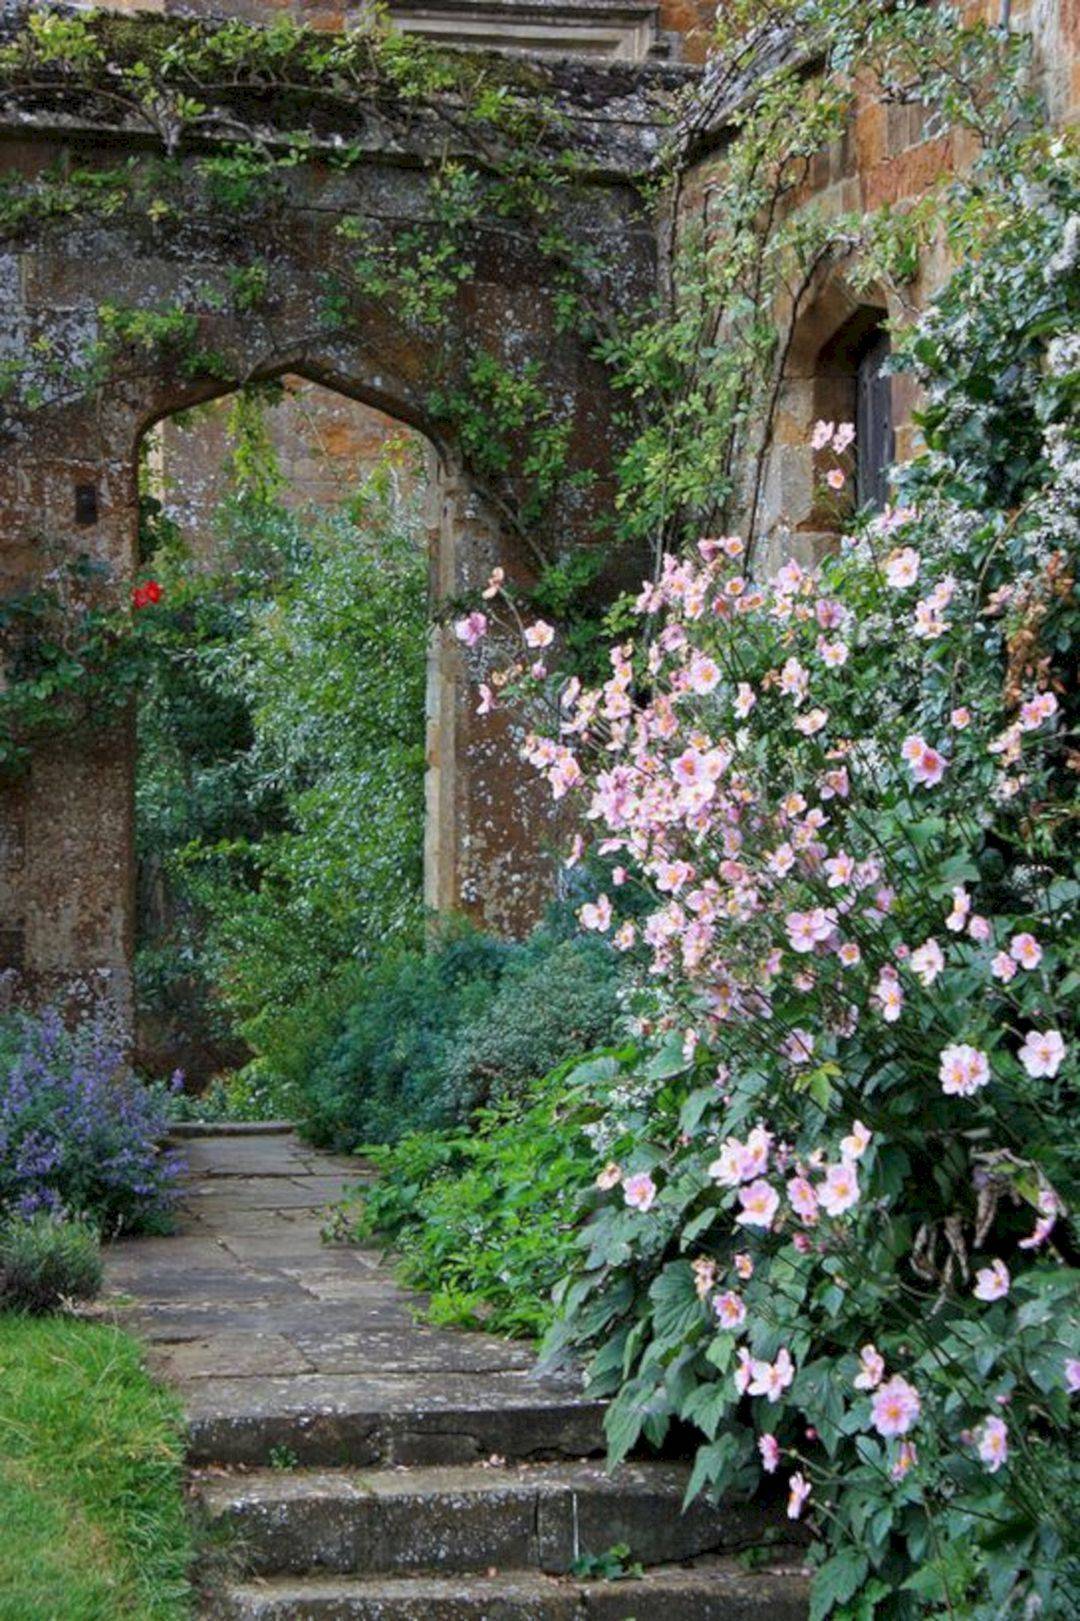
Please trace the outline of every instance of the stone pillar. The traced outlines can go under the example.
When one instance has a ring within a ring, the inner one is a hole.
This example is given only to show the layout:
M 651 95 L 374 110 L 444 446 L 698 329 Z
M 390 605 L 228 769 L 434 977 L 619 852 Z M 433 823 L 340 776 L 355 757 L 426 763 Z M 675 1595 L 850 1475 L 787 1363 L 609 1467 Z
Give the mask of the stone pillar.
M 134 890 L 133 782 L 134 738 L 130 717 L 102 726 L 91 723 L 60 731 L 36 745 L 30 764 L 0 781 L 0 965 L 20 974 L 21 998 L 38 1005 L 54 1001 L 68 1009 L 105 1000 L 113 1005 L 125 1028 L 131 1029 Z M 82 557 L 101 568 L 101 590 L 124 592 L 132 569 L 136 515 L 133 468 L 128 460 L 94 456 L 92 448 L 101 443 L 101 421 L 89 408 L 58 412 L 40 437 L 21 436 L 8 447 L 0 483 L 0 587 L 5 595 L 31 590 L 63 561 Z
M 549 791 L 518 754 L 526 722 L 507 708 L 479 716 L 477 684 L 485 670 L 509 661 L 515 651 L 491 639 L 469 654 L 456 639 L 449 624 L 435 622 L 431 632 L 428 669 L 428 742 L 426 790 L 425 899 L 430 910 L 466 912 L 484 927 L 504 935 L 521 934 L 537 921 L 554 891 L 553 845 L 556 832 Z M 501 564 L 509 581 L 529 583 L 518 545 L 509 539 L 495 514 L 461 476 L 441 465 L 436 482 L 438 528 L 431 576 L 436 604 L 482 588 L 493 567 Z
M 134 946 L 134 728 L 129 720 L 104 730 L 71 734 L 40 749 L 32 762 L 25 797 L 25 858 L 23 870 L 25 980 L 35 1003 L 56 1002 L 71 1010 L 107 1001 L 128 1033 L 134 1028 L 132 965 Z

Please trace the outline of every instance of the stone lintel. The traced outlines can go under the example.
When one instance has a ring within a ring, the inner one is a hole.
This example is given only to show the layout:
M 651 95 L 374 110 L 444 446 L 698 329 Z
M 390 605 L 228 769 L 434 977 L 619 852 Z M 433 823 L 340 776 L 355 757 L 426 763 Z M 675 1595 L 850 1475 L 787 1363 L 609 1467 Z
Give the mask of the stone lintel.
M 529 29 L 541 28 L 550 12 L 545 0 L 515 9 L 516 21 L 507 21 L 501 5 L 475 6 L 460 0 L 434 0 L 408 8 L 406 31 L 424 33 L 448 50 L 464 48 L 499 58 L 496 70 L 517 99 L 550 105 L 560 114 L 560 128 L 550 141 L 551 153 L 573 151 L 578 175 L 590 181 L 631 179 L 650 170 L 683 91 L 701 80 L 700 68 L 652 58 L 584 51 L 576 55 L 537 54 L 528 47 Z M 337 155 L 351 147 L 383 164 L 417 165 L 445 155 L 485 163 L 483 144 L 470 138 L 461 103 L 449 91 L 440 103 L 449 117 L 410 103 L 398 112 L 354 96 L 296 92 L 283 111 L 280 90 L 251 84 L 214 98 L 198 132 L 184 131 L 176 144 L 179 152 L 207 151 L 242 138 L 284 148 L 301 131 L 316 154 Z M 69 140 L 81 138 L 161 149 L 162 133 L 133 108 L 129 115 L 96 97 L 92 86 L 75 84 L 58 72 L 52 84 L 45 73 L 37 76 L 32 90 L 0 82 L 0 138 Z M 609 5 L 606 0 L 576 0 L 571 8 L 582 17 L 582 32 L 602 33 L 613 16 L 633 17 L 652 10 L 651 6 Z M 0 14 L 0 44 L 18 36 L 19 8 Z M 134 35 L 141 23 L 137 17 L 115 23 Z M 518 42 L 511 60 L 505 55 L 509 40 Z M 181 19 L 161 18 L 154 26 L 165 27 Z M 473 17 L 471 36 L 461 19 Z M 498 130 L 490 131 L 492 145 L 498 145 Z

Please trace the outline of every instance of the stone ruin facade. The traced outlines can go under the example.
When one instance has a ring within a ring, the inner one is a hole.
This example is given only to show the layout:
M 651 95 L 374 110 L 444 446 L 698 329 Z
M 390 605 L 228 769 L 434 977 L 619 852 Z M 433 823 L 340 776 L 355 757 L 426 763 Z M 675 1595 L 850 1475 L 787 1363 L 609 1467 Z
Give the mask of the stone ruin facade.
M 565 56 L 638 63 L 654 60 L 704 60 L 715 7 L 706 0 L 486 0 L 390 0 L 386 11 L 394 27 L 452 47 L 495 50 L 533 56 Z M 341 31 L 365 22 L 371 12 L 370 0 L 111 0 L 111 9 L 120 12 L 208 18 L 233 17 L 259 23 L 284 13 L 318 30 Z M 76 0 L 76 8 L 89 4 L 91 0 Z
M 359 131 L 365 161 L 346 173 L 317 160 L 291 173 L 273 219 L 237 221 L 197 210 L 177 222 L 78 223 L 0 246 L 0 354 L 11 355 L 43 341 L 72 353 L 93 337 L 103 303 L 152 308 L 181 297 L 199 312 L 199 335 L 238 381 L 290 377 L 327 388 L 375 421 L 404 425 L 430 445 L 434 475 L 432 593 L 440 599 L 480 588 L 494 564 L 528 584 L 535 566 L 527 541 L 511 522 L 513 472 L 501 489 L 476 479 L 452 434 L 431 416 L 425 382 L 437 366 L 432 341 L 372 300 L 347 333 L 328 333 L 319 316 L 324 274 L 343 251 L 335 228 L 345 214 L 364 210 L 406 223 L 422 217 L 428 201 L 421 128 L 388 149 L 378 129 Z M 395 25 L 456 45 L 496 46 L 542 64 L 546 86 L 581 132 L 586 181 L 562 224 L 606 265 L 613 302 L 627 309 L 655 288 L 662 245 L 640 192 L 674 96 L 697 84 L 710 7 L 683 0 L 641 5 L 604 0 L 391 0 Z M 42 743 L 27 772 L 0 790 L 0 968 L 16 968 L 39 999 L 106 994 L 130 1012 L 134 898 L 131 726 L 123 723 Z M 62 555 L 84 554 L 124 580 L 135 566 L 137 443 L 153 425 L 236 385 L 183 376 L 152 353 L 133 350 L 110 385 L 83 399 L 49 391 L 33 411 L 10 413 L 0 439 L 0 528 L 4 590 L 23 591 Z M 438 910 L 464 909 L 497 931 L 521 931 L 536 915 L 551 885 L 549 808 L 518 760 L 514 723 L 503 715 L 477 716 L 462 652 L 446 628 L 432 632 L 426 849 L 427 899 Z M 464 355 L 470 337 L 515 364 L 543 360 L 567 409 L 570 474 L 542 521 L 560 549 L 593 543 L 610 497 L 616 409 L 605 373 L 578 338 L 560 329 L 550 268 L 523 243 L 478 226 L 469 246 L 478 268 L 450 315 Z M 861 368 L 887 317 L 902 312 L 847 285 L 841 273 L 826 277 L 799 317 L 764 491 L 764 528 L 784 533 L 783 548 L 814 556 L 823 538 L 807 431 L 816 417 L 856 414 Z M 926 126 L 913 108 L 883 107 L 867 93 L 845 138 L 817 159 L 807 199 L 835 212 L 916 198 L 933 178 L 968 161 L 961 139 Z M 0 102 L 0 166 L 31 176 L 63 159 L 91 167 L 143 149 L 120 123 Z M 1065 124 L 1080 110 L 1080 0 L 1016 0 L 1010 24 L 1034 32 L 1039 70 L 1053 119 Z M 361 0 L 115 0 L 116 11 L 261 19 L 285 10 L 319 29 L 345 29 L 365 11 Z M 698 90 L 693 164 L 683 190 L 683 218 L 704 206 L 735 103 L 712 98 L 707 68 Z M 271 265 L 264 309 L 240 317 L 224 294 L 239 249 Z M 911 449 L 914 404 L 905 381 L 888 384 L 887 430 L 899 455 Z M 911 293 L 916 306 L 940 284 L 949 266 L 930 255 Z M 613 590 L 640 577 L 640 565 L 624 558 L 605 585 Z M 1000 0 L 967 8 L 996 19 Z M 9 19 L 26 8 L 6 0 Z
M 0 485 L 5 589 L 22 592 L 64 557 L 82 556 L 120 582 L 134 573 L 137 530 L 136 448 L 157 422 L 248 382 L 289 376 L 318 384 L 424 436 L 435 457 L 431 591 L 437 602 L 480 589 L 496 565 L 524 585 L 535 573 L 534 553 L 514 522 L 515 472 L 498 488 L 473 477 L 446 426 L 430 416 L 429 381 L 453 354 L 462 368 L 477 346 L 517 366 L 541 363 L 566 411 L 568 475 L 545 515 L 544 527 L 559 550 L 591 543 L 611 494 L 612 406 L 604 371 L 577 336 L 560 330 L 551 268 L 526 241 L 478 225 L 467 245 L 476 269 L 451 312 L 449 334 L 407 328 L 375 297 L 344 332 L 328 331 L 323 311 L 326 277 L 345 252 L 337 227 L 347 213 L 411 223 L 428 215 L 430 179 L 421 165 L 429 132 L 420 126 L 387 153 L 382 132 L 358 132 L 372 149 L 347 173 L 316 161 L 291 171 L 272 211 L 237 222 L 225 211 L 192 209 L 164 223 L 81 221 L 7 245 L 0 258 L 3 354 L 31 353 L 41 340 L 73 358 L 97 337 L 101 306 L 154 309 L 179 301 L 198 312 L 199 339 L 228 381 L 186 375 L 174 360 L 135 344 L 105 388 L 84 395 L 42 380 L 43 400 L 5 415 Z M 133 728 L 124 723 L 69 732 L 36 747 L 30 769 L 3 785 L 0 808 L 0 967 L 14 969 L 37 1000 L 109 997 L 130 1017 L 134 929 Z M 426 899 L 435 910 L 463 909 L 499 933 L 520 931 L 537 916 L 550 889 L 548 809 L 539 785 L 519 760 L 515 726 L 504 714 L 480 717 L 462 652 L 447 626 L 434 629 L 430 659 L 426 839 Z M 566 102 L 583 93 L 593 99 L 591 174 L 564 225 L 613 267 L 612 295 L 630 305 L 646 295 L 655 277 L 655 239 L 633 178 L 647 167 L 660 105 L 674 82 L 663 65 L 640 69 L 574 62 L 554 66 L 552 84 Z M 103 168 L 133 148 L 130 133 L 85 116 L 0 106 L 4 168 L 33 176 L 63 160 Z M 257 257 L 269 267 L 269 286 L 257 312 L 238 312 L 229 302 L 234 267 Z

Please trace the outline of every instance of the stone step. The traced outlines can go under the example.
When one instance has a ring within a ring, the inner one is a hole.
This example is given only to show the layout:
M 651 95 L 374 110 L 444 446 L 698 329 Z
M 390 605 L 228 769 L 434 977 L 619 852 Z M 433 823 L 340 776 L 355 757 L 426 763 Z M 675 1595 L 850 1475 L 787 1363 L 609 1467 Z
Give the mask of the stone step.
M 497 1454 L 509 1460 L 589 1457 L 603 1452 L 602 1405 L 585 1398 L 575 1380 L 538 1380 L 530 1371 L 478 1372 L 288 1376 L 193 1381 L 184 1391 L 189 1430 L 189 1459 L 194 1465 L 266 1466 L 274 1449 L 287 1449 L 300 1465 L 317 1467 L 470 1464 Z
M 215 1621 L 629 1621 L 769 1621 L 806 1621 L 808 1583 L 795 1558 L 777 1559 L 770 1567 L 750 1573 L 729 1559 L 703 1560 L 690 1567 L 664 1566 L 653 1568 L 641 1580 L 590 1582 L 526 1572 L 507 1572 L 492 1576 L 351 1580 L 343 1578 L 283 1578 L 228 1587 L 211 1613 Z
M 239 1121 L 190 1121 L 173 1121 L 169 1127 L 169 1137 L 177 1139 L 260 1138 L 293 1135 L 296 1131 L 295 1123 L 285 1120 L 255 1122 Z
M 215 1530 L 224 1533 L 246 1573 L 260 1576 L 331 1572 L 363 1577 L 476 1572 L 492 1568 L 566 1573 L 581 1554 L 599 1554 L 616 1544 L 627 1543 L 633 1559 L 650 1566 L 748 1546 L 761 1539 L 764 1522 L 756 1511 L 736 1505 L 717 1509 L 699 1499 L 681 1512 L 689 1471 L 683 1465 L 651 1462 L 625 1465 L 609 1473 L 602 1464 L 571 1464 L 361 1471 L 271 1470 L 236 1476 L 211 1475 L 197 1482 L 204 1512 Z

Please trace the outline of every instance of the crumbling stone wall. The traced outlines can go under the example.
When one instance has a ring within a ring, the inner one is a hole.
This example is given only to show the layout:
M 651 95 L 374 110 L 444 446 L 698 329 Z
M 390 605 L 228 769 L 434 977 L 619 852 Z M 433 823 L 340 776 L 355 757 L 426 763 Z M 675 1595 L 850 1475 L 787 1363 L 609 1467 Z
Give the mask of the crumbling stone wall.
M 449 351 L 465 357 L 471 340 L 512 364 L 542 362 L 569 417 L 568 471 L 591 479 L 567 479 L 543 520 L 544 540 L 560 548 L 596 543 L 612 495 L 611 464 L 617 433 L 606 374 L 581 341 L 561 328 L 551 268 L 521 237 L 480 229 L 471 247 L 478 270 L 455 298 L 448 331 L 436 340 L 370 300 L 348 331 L 328 330 L 322 308 L 325 277 L 343 250 L 336 228 L 345 213 L 366 213 L 406 225 L 426 215 L 423 131 L 389 144 L 376 123 L 357 132 L 367 159 L 348 172 L 312 164 L 291 173 L 287 198 L 268 219 L 237 220 L 200 214 L 130 222 L 69 223 L 0 252 L 0 352 L 27 353 L 44 338 L 51 358 L 77 355 L 95 338 L 106 301 L 154 309 L 178 300 L 198 312 L 200 342 L 217 353 L 229 380 L 187 377 L 161 353 L 131 351 L 120 374 L 90 398 L 65 392 L 42 362 L 43 405 L 7 423 L 0 466 L 0 585 L 12 591 L 40 578 L 58 556 L 85 555 L 124 581 L 135 563 L 135 444 L 150 424 L 189 404 L 226 393 L 240 380 L 294 375 L 326 386 L 426 435 L 438 460 L 438 516 L 432 583 L 441 599 L 480 586 L 495 563 L 526 583 L 536 568 L 528 538 L 512 522 L 514 472 L 500 489 L 479 483 L 452 432 L 431 413 L 430 382 Z M 102 975 L 119 1004 L 129 1007 L 133 876 L 130 737 L 118 726 L 41 747 L 26 778 L 4 786 L 0 806 L 0 964 L 20 967 L 41 995 L 90 994 Z M 492 928 L 519 929 L 534 917 L 549 887 L 544 798 L 518 765 L 512 717 L 475 715 L 461 649 L 444 628 L 433 637 L 427 835 L 428 897 L 441 908 L 463 905 Z M 656 241 L 636 188 L 659 144 L 657 105 L 687 81 L 687 70 L 635 64 L 544 67 L 545 83 L 572 121 L 578 113 L 587 193 L 569 201 L 565 227 L 609 268 L 613 302 L 627 307 L 655 286 Z M 912 109 L 883 107 L 867 93 L 845 137 L 819 157 L 806 196 L 817 208 L 835 212 L 916 198 L 933 178 L 968 161 L 962 140 L 927 128 Z M 819 547 L 806 435 L 821 400 L 821 356 L 868 295 L 855 295 L 840 272 L 823 283 L 799 326 L 766 487 L 766 526 L 786 523 L 809 552 Z M 101 166 L 140 148 L 130 129 L 0 111 L 3 162 L 32 174 L 57 161 Z M 1051 115 L 1063 123 L 1080 109 L 1080 0 L 1015 0 L 1011 23 L 1033 30 Z M 267 298 L 258 310 L 239 315 L 229 302 L 229 272 L 255 255 L 272 266 Z M 683 211 L 697 209 L 721 158 L 726 109 L 719 109 L 682 194 Z M 694 0 L 664 0 L 657 23 L 695 37 L 704 13 Z M 910 449 L 912 399 L 897 382 L 893 401 L 900 454 Z M 913 293 L 917 302 L 938 286 L 949 266 L 928 255 Z M 317 26 L 339 26 L 345 8 L 296 2 Z M 621 558 L 607 574 L 609 589 L 634 578 L 637 560 Z M 209 0 L 206 9 L 243 14 L 245 0 Z M 979 8 L 996 17 L 999 0 L 979 0 Z M 179 10 L 182 0 L 162 0 L 157 10 Z
M 713 0 L 562 0 L 390 0 L 386 11 L 393 25 L 407 32 L 418 33 L 447 45 L 505 50 L 531 54 L 574 55 L 637 62 L 657 56 L 702 62 L 715 10 Z M 110 9 L 123 13 L 212 18 L 232 17 L 259 23 L 284 14 L 320 31 L 339 31 L 364 23 L 370 14 L 370 0 L 109 0 Z

